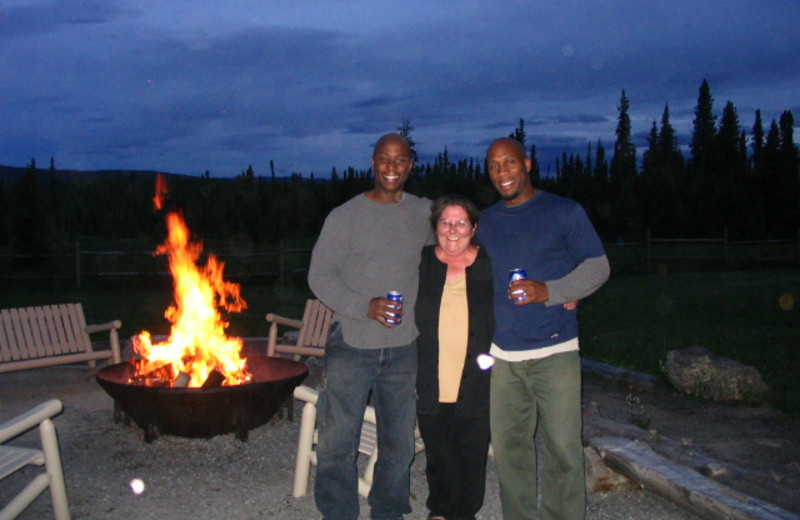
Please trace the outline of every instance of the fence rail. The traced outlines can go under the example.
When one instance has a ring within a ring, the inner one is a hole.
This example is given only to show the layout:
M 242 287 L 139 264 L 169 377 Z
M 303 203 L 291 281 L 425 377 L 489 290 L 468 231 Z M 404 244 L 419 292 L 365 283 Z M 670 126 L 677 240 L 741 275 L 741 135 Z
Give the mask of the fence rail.
M 722 269 L 745 268 L 774 265 L 800 268 L 800 231 L 794 239 L 730 241 L 724 231 L 723 236 L 703 239 L 683 238 L 652 238 L 648 232 L 644 242 L 612 243 L 604 244 L 612 266 L 617 271 L 625 269 L 662 269 L 666 266 L 681 266 L 685 269 L 695 269 L 705 266 Z M 82 250 L 77 242 L 72 252 L 44 255 L 28 255 L 0 254 L 0 281 L 51 280 L 73 280 L 79 290 L 84 280 L 99 279 L 166 278 L 170 277 L 166 258 L 149 252 L 133 251 L 104 251 Z M 311 247 L 286 247 L 281 241 L 275 251 L 248 253 L 213 254 L 225 264 L 225 278 L 230 280 L 247 279 L 267 279 L 285 283 L 289 277 L 302 275 L 307 271 Z

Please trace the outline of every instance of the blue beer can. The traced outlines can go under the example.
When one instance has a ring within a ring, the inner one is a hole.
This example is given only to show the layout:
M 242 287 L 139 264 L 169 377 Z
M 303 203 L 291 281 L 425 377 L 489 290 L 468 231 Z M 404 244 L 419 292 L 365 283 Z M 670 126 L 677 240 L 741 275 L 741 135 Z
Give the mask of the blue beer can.
M 525 270 L 520 268 L 514 268 L 509 271 L 509 283 L 522 279 L 526 279 L 527 277 Z
M 387 298 L 393 302 L 392 308 L 399 310 L 403 308 L 403 296 L 400 292 L 396 291 L 392 291 L 387 294 Z M 402 320 L 400 314 L 394 314 L 393 318 L 387 319 L 387 322 L 391 324 L 396 325 L 400 324 Z
M 520 268 L 516 268 L 509 270 L 509 283 L 519 280 L 528 278 L 527 277 L 525 270 Z M 516 301 L 523 301 L 526 297 L 523 295 L 516 297 Z

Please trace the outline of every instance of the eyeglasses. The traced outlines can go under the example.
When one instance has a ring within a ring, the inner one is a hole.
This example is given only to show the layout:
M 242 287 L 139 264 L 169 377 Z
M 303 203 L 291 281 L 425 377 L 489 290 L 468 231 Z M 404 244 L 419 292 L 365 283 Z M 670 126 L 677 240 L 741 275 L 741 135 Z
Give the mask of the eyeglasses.
M 405 156 L 401 156 L 393 158 L 383 155 L 379 155 L 374 158 L 375 162 L 380 165 L 385 167 L 393 164 L 397 167 L 402 169 L 406 167 L 410 164 L 411 160 L 410 158 Z
M 453 221 L 445 219 L 438 220 L 438 226 L 444 229 L 451 228 L 455 227 L 456 230 L 460 232 L 464 232 L 472 227 L 471 223 L 465 220 Z

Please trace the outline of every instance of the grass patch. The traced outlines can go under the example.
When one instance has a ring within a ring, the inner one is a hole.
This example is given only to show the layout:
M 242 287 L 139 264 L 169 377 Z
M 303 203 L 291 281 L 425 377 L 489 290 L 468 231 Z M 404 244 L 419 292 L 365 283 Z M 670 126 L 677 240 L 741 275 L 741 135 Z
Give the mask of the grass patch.
M 796 375 L 800 372 L 800 308 L 798 302 L 800 287 L 800 272 L 792 270 L 734 271 L 672 274 L 668 273 L 616 276 L 579 307 L 581 326 L 581 349 L 584 357 L 635 370 L 662 376 L 667 352 L 695 345 L 705 346 L 718 356 L 730 358 L 756 367 L 770 388 L 772 403 L 796 418 L 800 417 L 800 384 Z
M 800 418 L 800 306 L 800 273 L 796 270 L 766 270 L 689 273 L 656 273 L 613 276 L 602 289 L 579 305 L 582 356 L 617 366 L 661 376 L 668 351 L 695 345 L 705 346 L 717 355 L 755 366 L 771 389 L 771 400 L 776 407 Z M 99 285 L 79 290 L 47 284 L 39 287 L 9 288 L 0 293 L 0 308 L 71 302 L 83 302 L 88 322 L 97 323 L 118 319 L 124 324 L 120 336 L 125 339 L 145 329 L 155 334 L 168 334 L 169 325 L 162 314 L 171 301 L 171 288 L 165 281 L 155 284 L 132 280 L 125 284 Z M 228 334 L 236 336 L 267 336 L 265 313 L 272 312 L 299 319 L 310 293 L 304 282 L 295 280 L 285 286 L 242 282 L 243 297 L 250 307 L 242 313 L 230 315 Z

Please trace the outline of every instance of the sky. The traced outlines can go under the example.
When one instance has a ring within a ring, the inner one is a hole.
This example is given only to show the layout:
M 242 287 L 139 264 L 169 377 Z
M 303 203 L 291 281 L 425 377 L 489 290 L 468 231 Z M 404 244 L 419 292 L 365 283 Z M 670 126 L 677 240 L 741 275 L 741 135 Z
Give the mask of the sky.
M 588 143 L 601 143 L 611 158 L 622 90 L 626 92 L 637 152 L 640 158 L 653 120 L 659 122 L 666 104 L 682 145 L 688 145 L 700 84 L 708 80 L 718 116 L 729 100 L 736 107 L 743 129 L 749 134 L 759 108 L 766 126 L 788 109 L 800 123 L 800 0 L 408 0 L 396 3 L 357 0 L 0 0 L 0 165 L 48 167 L 51 156 L 58 170 L 149 170 L 216 177 L 235 176 L 252 166 L 256 175 L 269 175 L 272 160 L 276 175 L 328 176 L 332 168 L 367 169 L 375 140 L 409 119 L 420 163 L 428 162 L 446 149 L 451 159 L 484 157 L 487 146 L 495 138 L 509 135 L 524 118 L 528 146 L 535 145 L 542 170 L 555 169 L 554 159 L 564 152 L 585 155 Z

